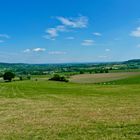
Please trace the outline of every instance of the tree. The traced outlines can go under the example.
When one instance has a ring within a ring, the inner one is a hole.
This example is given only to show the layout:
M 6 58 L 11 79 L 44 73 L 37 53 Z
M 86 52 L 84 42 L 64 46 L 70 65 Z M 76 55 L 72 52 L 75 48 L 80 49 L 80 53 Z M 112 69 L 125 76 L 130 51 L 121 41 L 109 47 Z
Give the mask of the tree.
M 100 69 L 100 73 L 104 73 L 104 70 L 102 69 Z
M 57 75 L 59 74 L 54 74 L 54 76 L 48 80 L 57 81 L 68 82 L 68 80 L 63 76 Z
M 80 74 L 84 74 L 84 71 L 82 70 L 80 70 Z
M 50 80 L 59 81 L 60 79 L 60 75 L 56 74 L 55 73 L 51 79 L 50 77 Z
M 107 69 L 105 69 L 105 73 L 109 73 L 109 70 Z
M 10 72 L 5 72 L 3 76 L 3 78 L 6 82 L 7 81 L 11 82 L 12 80 L 15 76 L 15 74 L 9 71 Z

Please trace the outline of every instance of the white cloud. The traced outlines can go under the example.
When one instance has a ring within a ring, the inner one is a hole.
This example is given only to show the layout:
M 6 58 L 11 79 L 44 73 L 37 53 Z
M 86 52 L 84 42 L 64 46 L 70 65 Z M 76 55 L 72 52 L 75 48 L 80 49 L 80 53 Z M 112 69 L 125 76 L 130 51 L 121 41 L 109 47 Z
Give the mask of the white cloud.
M 67 31 L 66 27 L 62 25 L 58 25 L 57 27 L 56 25 L 56 30 L 59 32 L 63 32 Z
M 102 34 L 98 32 L 94 32 L 93 35 L 98 36 L 102 36 Z
M 47 34 L 43 36 L 43 38 L 52 40 L 56 40 L 54 39 L 59 36 L 60 33 L 65 32 L 70 32 L 72 29 L 77 28 L 83 28 L 87 27 L 88 23 L 88 18 L 84 16 L 80 16 L 76 18 L 69 18 L 61 17 L 57 17 L 55 18 L 61 22 L 61 25 L 59 25 L 55 27 L 46 29 L 45 33 Z M 73 39 L 72 37 L 68 39 Z
M 132 31 L 130 35 L 134 37 L 140 37 L 140 28 L 139 26 L 136 30 Z
M 82 43 L 83 46 L 90 46 L 94 45 L 95 41 L 93 40 L 84 40 Z
M 43 52 L 47 50 L 44 48 L 35 48 L 31 51 L 36 52 Z
M 57 17 L 57 18 L 63 25 L 73 28 L 83 28 L 87 27 L 88 22 L 88 18 L 84 16 L 80 16 L 76 18 L 69 18 L 61 17 Z
M 58 35 L 57 30 L 54 28 L 50 28 L 46 30 L 46 34 L 47 32 L 49 36 L 53 38 L 53 37 L 57 37 Z
M 53 52 L 48 52 L 49 54 L 54 55 L 61 55 L 66 54 L 66 52 L 58 51 L 51 51 Z
M 107 52 L 111 51 L 111 49 L 105 49 L 106 53 Z
M 72 37 L 66 37 L 66 39 L 70 40 L 74 40 L 75 38 L 71 36 Z
M 43 52 L 47 50 L 44 48 L 34 48 L 32 49 L 26 49 L 23 51 L 24 53 L 35 52 Z
M 31 51 L 32 50 L 28 49 L 26 49 L 22 52 L 27 53 Z
M 59 32 L 66 32 L 67 31 L 66 27 L 62 25 L 59 25 L 54 28 L 48 28 L 45 32 L 48 34 L 42 37 L 46 38 L 44 39 L 48 39 L 55 40 L 55 37 L 59 36 Z

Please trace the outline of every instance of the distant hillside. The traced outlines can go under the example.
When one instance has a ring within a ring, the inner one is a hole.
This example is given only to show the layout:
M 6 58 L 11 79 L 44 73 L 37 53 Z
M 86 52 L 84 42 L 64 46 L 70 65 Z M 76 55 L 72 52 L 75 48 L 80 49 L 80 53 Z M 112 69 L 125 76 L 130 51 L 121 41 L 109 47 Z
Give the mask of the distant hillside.
M 104 69 L 111 70 L 122 70 L 120 71 L 127 70 L 136 70 L 140 69 L 140 59 L 133 59 L 135 60 L 130 60 L 123 62 L 112 62 L 88 63 L 74 63 L 56 64 L 35 64 L 17 63 L 0 63 L 0 75 L 4 73 L 6 71 L 10 70 L 16 73 L 17 74 L 29 74 L 36 75 L 58 73 L 70 72 L 73 73 L 79 73 L 83 71 L 86 73 L 88 72 L 93 73 L 96 71 L 97 72 Z
M 134 59 L 126 61 L 122 62 L 124 61 L 120 62 L 99 62 L 101 63 L 96 62 L 90 63 L 92 62 L 88 63 L 84 62 L 86 63 L 66 63 L 54 64 L 56 63 L 52 64 L 35 64 L 21 63 L 6 63 L 0 62 L 0 66 L 1 68 L 4 67 L 6 68 L 15 66 L 18 67 L 26 67 L 41 66 L 62 66 L 60 67 L 67 66 L 74 66 L 79 65 L 77 66 L 81 66 L 85 65 L 83 66 L 88 65 L 103 65 L 108 64 L 106 65 L 111 64 L 119 64 L 117 65 L 122 64 L 139 64 L 140 66 L 140 59 Z
M 140 64 L 140 59 L 133 59 L 131 60 L 125 61 L 124 64 L 129 64 L 132 63 L 130 64 L 135 63 Z

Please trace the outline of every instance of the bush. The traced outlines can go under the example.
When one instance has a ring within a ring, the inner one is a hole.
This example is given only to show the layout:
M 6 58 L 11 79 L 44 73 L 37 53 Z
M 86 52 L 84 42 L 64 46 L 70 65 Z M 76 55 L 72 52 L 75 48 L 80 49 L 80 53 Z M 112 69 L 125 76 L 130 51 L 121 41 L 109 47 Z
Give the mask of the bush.
M 68 80 L 63 76 L 61 76 L 57 74 L 56 74 L 51 78 L 48 80 L 57 81 L 68 82 Z
M 109 70 L 107 69 L 105 69 L 105 73 L 109 73 Z
M 83 72 L 81 69 L 80 74 L 84 74 L 84 70 Z
M 100 69 L 100 73 L 104 73 L 104 70 L 102 69 Z
M 3 76 L 3 78 L 6 82 L 7 81 L 11 82 L 12 80 L 15 76 L 15 74 L 11 72 L 5 72 Z

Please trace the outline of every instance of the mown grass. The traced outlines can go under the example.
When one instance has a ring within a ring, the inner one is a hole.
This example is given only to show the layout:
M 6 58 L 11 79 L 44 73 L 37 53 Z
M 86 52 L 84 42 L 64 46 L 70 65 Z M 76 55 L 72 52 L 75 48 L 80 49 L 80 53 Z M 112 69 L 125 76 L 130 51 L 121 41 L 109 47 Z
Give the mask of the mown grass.
M 140 84 L 140 75 L 136 76 L 135 76 L 123 79 L 117 80 L 118 81 L 113 81 L 114 84 L 121 84 L 119 85 L 126 84 L 124 85 L 128 84 L 126 85 L 131 84 Z
M 0 83 L 0 139 L 17 140 L 21 139 L 30 140 L 134 140 L 140 140 L 140 86 L 139 88 L 140 79 L 135 77 L 136 81 L 134 80 L 129 84 L 104 85 L 86 84 L 63 83 L 59 82 L 44 81 L 40 80 L 36 81 L 21 81 L 9 83 Z

